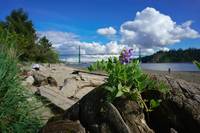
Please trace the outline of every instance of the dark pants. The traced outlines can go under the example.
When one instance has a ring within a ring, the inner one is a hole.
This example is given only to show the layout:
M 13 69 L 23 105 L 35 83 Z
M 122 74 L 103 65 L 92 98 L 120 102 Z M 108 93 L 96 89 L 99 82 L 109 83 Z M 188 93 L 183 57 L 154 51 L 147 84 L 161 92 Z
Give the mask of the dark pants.
M 39 71 L 39 68 L 33 68 L 37 71 Z

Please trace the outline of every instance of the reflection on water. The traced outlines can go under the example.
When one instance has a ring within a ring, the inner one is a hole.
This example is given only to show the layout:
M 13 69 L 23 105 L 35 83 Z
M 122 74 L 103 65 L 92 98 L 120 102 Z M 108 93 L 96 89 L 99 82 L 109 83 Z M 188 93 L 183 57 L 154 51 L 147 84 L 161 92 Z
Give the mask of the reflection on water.
M 157 70 L 168 71 L 169 67 L 171 70 L 172 71 L 199 71 L 199 69 L 192 63 L 141 63 L 141 65 L 140 66 L 144 69 Z
M 143 69 L 155 70 L 168 71 L 169 67 L 171 70 L 172 71 L 200 71 L 193 63 L 141 63 L 140 66 Z M 90 66 L 90 63 L 87 63 L 83 64 L 74 64 L 70 66 L 88 67 Z

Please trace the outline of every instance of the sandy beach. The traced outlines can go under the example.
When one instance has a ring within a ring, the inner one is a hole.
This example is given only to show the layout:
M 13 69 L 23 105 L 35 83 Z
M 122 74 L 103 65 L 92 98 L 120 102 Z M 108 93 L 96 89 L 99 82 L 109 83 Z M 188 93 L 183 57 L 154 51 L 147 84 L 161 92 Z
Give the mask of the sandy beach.
M 45 76 L 50 76 L 54 78 L 57 82 L 58 83 L 58 87 L 54 88 L 56 87 L 52 88 L 59 91 L 59 87 L 64 85 L 64 83 L 65 79 L 69 78 L 76 77 L 78 74 L 71 74 L 76 70 L 88 71 L 86 67 L 76 67 L 68 66 L 65 64 L 52 64 L 50 68 L 49 68 L 47 64 L 42 64 L 39 72 L 40 73 Z M 179 79 L 182 79 L 191 83 L 193 83 L 200 84 L 200 72 L 196 72 L 180 71 L 171 71 L 170 77 L 171 76 L 172 76 Z M 162 75 L 169 75 L 168 72 L 169 71 L 163 71 L 147 70 L 143 70 L 143 74 L 147 74 L 151 75 L 155 74 Z M 78 95 L 76 95 L 72 95 L 76 97 L 77 96 L 79 99 L 90 91 L 96 87 L 89 87 L 91 88 L 86 88 L 81 90 Z M 30 93 L 33 94 L 37 91 L 38 91 L 38 87 L 37 86 L 29 85 L 27 87 Z M 79 71 L 79 75 L 85 75 L 90 77 L 91 78 L 95 77 L 106 78 L 106 76 L 102 76 L 89 74 L 80 72 Z M 96 71 L 94 72 L 97 73 L 106 74 L 106 72 L 101 70 Z M 49 115 L 47 111 L 44 115 L 48 116 L 51 116 L 57 114 L 55 112 L 50 115 Z M 30 64 L 29 69 L 32 69 L 32 67 Z M 68 90 L 67 91 L 68 93 L 72 93 Z M 73 101 L 75 103 L 76 101 L 77 100 Z M 51 88 L 52 87 L 48 86 L 49 87 Z M 68 98 L 70 97 L 65 97 Z M 74 99 L 69 99 L 72 100 Z
M 64 82 L 65 79 L 74 77 L 78 74 L 72 74 L 75 70 L 79 70 L 86 71 L 88 72 L 86 67 L 83 67 L 69 66 L 65 64 L 52 64 L 50 68 L 49 68 L 47 64 L 42 64 L 40 68 L 40 72 L 39 73 L 43 74 L 45 76 L 51 76 L 57 81 L 58 85 L 59 86 L 63 86 Z M 179 79 L 182 79 L 191 83 L 193 83 L 200 84 L 200 72 L 194 71 L 171 71 L 170 75 L 167 71 L 148 70 L 143 70 L 143 74 L 147 74 L 151 75 L 155 74 L 162 75 L 169 75 Z M 34 93 L 37 91 L 37 87 L 35 86 L 31 86 L 30 89 L 31 92 Z M 92 76 L 98 77 L 100 75 L 94 75 L 80 72 L 79 74 L 87 75 Z M 94 72 L 96 73 L 107 74 L 106 72 L 101 70 L 98 70 Z M 30 65 L 30 69 L 32 68 Z M 102 77 L 101 75 L 100 77 Z

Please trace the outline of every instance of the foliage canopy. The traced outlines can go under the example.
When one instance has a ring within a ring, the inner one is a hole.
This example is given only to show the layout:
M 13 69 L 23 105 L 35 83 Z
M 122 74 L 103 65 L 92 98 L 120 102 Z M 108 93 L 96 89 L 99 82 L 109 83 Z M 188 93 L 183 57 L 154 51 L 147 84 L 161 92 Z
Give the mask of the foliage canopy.
M 0 29 L 1 33 L 5 33 L 4 34 L 1 41 L 5 40 L 6 36 L 9 38 L 6 38 L 10 41 L 16 40 L 15 41 L 14 48 L 16 49 L 17 53 L 17 54 L 21 54 L 19 57 L 20 60 L 24 60 L 40 62 L 48 62 L 52 63 L 60 61 L 59 60 L 59 52 L 55 50 L 52 46 L 51 42 L 45 37 L 39 38 L 39 36 L 36 32 L 33 21 L 29 19 L 28 13 L 24 12 L 22 8 L 17 9 L 19 10 L 13 10 L 9 16 L 6 16 L 6 21 L 0 21 Z M 6 34 L 5 34 L 8 30 L 9 32 L 10 33 Z
M 156 53 L 152 55 L 143 57 L 142 60 L 143 63 L 150 62 L 150 63 L 153 62 L 157 63 L 170 62 L 192 62 L 194 60 L 200 61 L 200 49 L 193 48 L 189 48 L 184 50 L 180 48 L 181 49 L 177 49 L 179 50 L 172 49 L 168 51 L 159 51 Z

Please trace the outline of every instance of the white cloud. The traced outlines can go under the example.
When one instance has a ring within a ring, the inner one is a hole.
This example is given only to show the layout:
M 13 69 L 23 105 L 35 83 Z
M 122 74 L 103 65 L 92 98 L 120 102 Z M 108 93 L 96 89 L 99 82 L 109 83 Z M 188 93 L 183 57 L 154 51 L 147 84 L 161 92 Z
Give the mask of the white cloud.
M 136 46 L 132 47 L 130 47 L 127 45 L 121 44 L 117 44 L 117 41 L 112 41 L 108 43 L 105 45 L 95 42 L 90 43 L 84 42 L 82 42 L 76 38 L 81 36 L 76 35 L 72 33 L 63 32 L 57 31 L 39 31 L 38 33 L 42 34 L 41 35 L 41 36 L 45 36 L 52 42 L 53 46 L 57 48 L 61 55 L 66 55 L 65 57 L 61 58 L 69 62 L 78 62 L 79 44 L 81 49 L 81 54 L 101 54 L 105 53 L 105 54 L 109 53 L 113 53 L 115 54 L 114 56 L 118 57 L 121 51 L 125 49 L 128 49 L 133 48 L 137 55 L 138 53 L 138 49 Z M 106 61 L 111 55 L 81 55 L 81 61 L 93 61 L 105 59 Z
M 110 28 L 102 28 L 97 30 L 96 32 L 101 35 L 103 35 L 110 36 L 115 34 L 118 32 L 112 27 L 108 27 Z
M 77 35 L 76 35 L 72 33 L 57 31 L 38 31 L 38 33 L 40 36 L 41 37 L 46 36 L 48 40 L 49 39 L 51 41 L 54 47 L 58 47 L 61 43 L 69 42 L 70 40 L 71 42 L 74 41 L 78 40 L 76 38 L 81 36 Z
M 165 51 L 169 51 L 170 49 L 165 47 L 163 48 L 162 48 L 159 50 Z
M 170 45 L 172 45 L 176 43 L 181 41 L 181 39 L 195 38 L 200 37 L 200 36 L 197 31 L 194 30 L 190 28 L 192 21 L 188 21 L 184 23 L 181 25 L 177 25 L 175 21 L 174 23 L 169 16 L 162 14 L 158 11 L 157 11 L 153 8 L 146 7 L 148 8 L 144 9 L 142 12 L 138 12 L 137 11 L 136 16 L 134 21 L 128 21 L 121 25 L 120 32 L 121 36 L 122 34 L 121 43 L 127 42 L 125 43 L 129 46 L 135 46 L 140 47 L 143 49 L 150 48 L 148 49 L 156 48 L 161 49 L 159 48 L 164 48 Z

